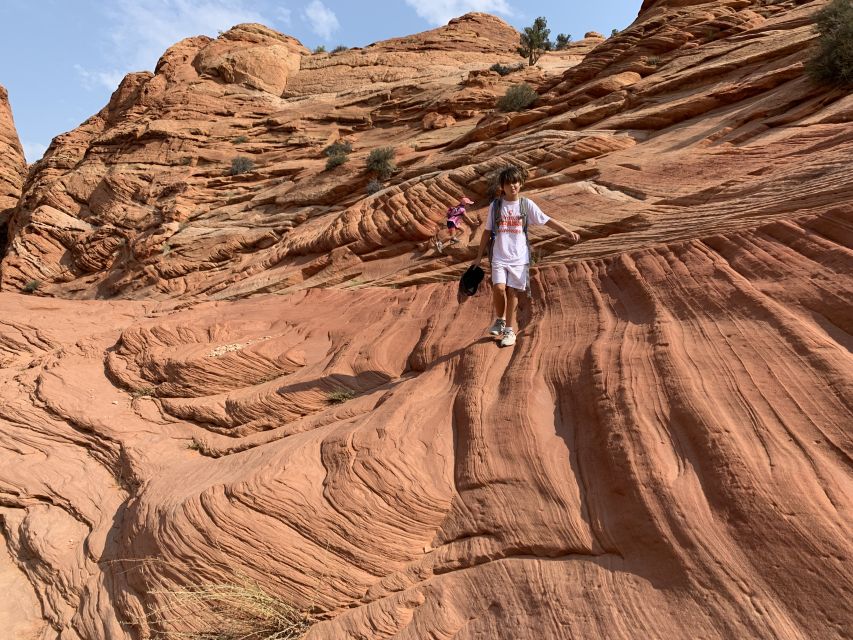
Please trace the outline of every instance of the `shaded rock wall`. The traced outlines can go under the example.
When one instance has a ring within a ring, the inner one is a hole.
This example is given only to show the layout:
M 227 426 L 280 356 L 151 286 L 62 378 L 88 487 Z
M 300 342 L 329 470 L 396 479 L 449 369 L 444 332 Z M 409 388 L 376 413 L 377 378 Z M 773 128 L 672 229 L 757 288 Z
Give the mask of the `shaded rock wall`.
M 7 230 L 9 219 L 20 197 L 26 174 L 26 162 L 21 144 L 14 123 L 6 89 L 0 86 L 0 256 L 4 255 L 7 242 Z

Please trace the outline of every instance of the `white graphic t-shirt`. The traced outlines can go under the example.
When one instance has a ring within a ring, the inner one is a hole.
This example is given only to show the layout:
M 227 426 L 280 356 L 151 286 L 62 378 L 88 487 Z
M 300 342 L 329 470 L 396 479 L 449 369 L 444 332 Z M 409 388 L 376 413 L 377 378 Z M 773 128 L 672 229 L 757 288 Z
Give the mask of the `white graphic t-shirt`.
M 529 264 L 530 259 L 520 211 L 520 199 L 513 202 L 503 200 L 498 225 L 492 250 L 492 263 L 509 266 L 524 265 Z M 542 225 L 550 220 L 535 203 L 528 199 L 528 226 Z M 493 220 L 492 207 L 490 207 L 485 226 L 485 230 L 492 231 L 493 227 Z

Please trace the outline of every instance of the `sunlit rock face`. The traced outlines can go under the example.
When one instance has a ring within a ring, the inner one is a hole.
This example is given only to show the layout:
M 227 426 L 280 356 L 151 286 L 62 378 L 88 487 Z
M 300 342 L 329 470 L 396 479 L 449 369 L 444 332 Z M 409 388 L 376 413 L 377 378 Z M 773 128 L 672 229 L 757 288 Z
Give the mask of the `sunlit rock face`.
M 176 591 L 203 584 L 253 584 L 310 616 L 309 639 L 843 638 L 851 626 L 851 455 L 853 247 L 852 96 L 812 84 L 802 71 L 815 37 L 811 17 L 822 4 L 738 2 L 645 2 L 635 24 L 607 39 L 595 34 L 503 76 L 490 66 L 518 64 L 513 29 L 490 15 L 468 14 L 437 30 L 342 52 L 315 54 L 261 25 L 240 25 L 217 39 L 189 38 L 168 50 L 154 73 L 128 75 L 103 111 L 57 141 L 33 170 L 13 217 L 0 294 L 0 514 L 7 553 L 0 561 L 0 584 L 11 584 L 21 598 L 0 608 L 0 620 L 37 638 L 148 638 L 203 622 L 165 614 Z M 518 343 L 503 350 L 483 334 L 491 319 L 489 287 L 460 302 L 455 279 L 475 255 L 494 171 L 510 161 L 530 172 L 525 191 L 549 214 L 578 230 L 583 241 L 573 246 L 543 228 L 531 228 L 533 295 L 521 307 Z M 438 254 L 428 241 L 462 194 L 474 200 L 461 242 Z M 370 195 L 366 158 L 372 149 L 395 147 L 396 170 Z M 538 90 L 538 101 L 522 113 L 495 111 L 495 100 L 522 80 Z M 348 161 L 327 170 L 324 149 L 338 139 L 351 143 Z M 230 173 L 237 156 L 253 161 L 249 171 Z M 20 293 L 33 278 L 44 283 L 30 295 Z

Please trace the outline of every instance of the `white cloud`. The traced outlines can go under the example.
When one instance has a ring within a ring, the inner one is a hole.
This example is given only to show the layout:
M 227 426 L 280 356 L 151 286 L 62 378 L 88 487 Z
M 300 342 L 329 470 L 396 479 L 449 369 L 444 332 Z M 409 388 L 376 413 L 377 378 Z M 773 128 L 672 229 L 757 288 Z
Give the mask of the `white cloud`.
M 80 76 L 83 87 L 88 90 L 92 90 L 104 88 L 114 92 L 124 75 L 121 71 L 91 71 L 75 63 L 74 68 Z
M 47 145 L 36 142 L 22 142 L 22 145 L 27 163 L 32 163 L 40 159 L 47 149 Z
M 292 22 L 292 11 L 287 8 L 277 8 L 276 13 L 279 23 L 287 27 L 291 26 Z
M 107 5 L 106 15 L 107 23 L 103 31 L 108 42 L 111 52 L 112 67 L 108 69 L 85 69 L 77 66 L 84 87 L 91 89 L 99 85 L 107 86 L 113 91 L 123 76 L 134 71 L 153 70 L 159 57 L 171 46 L 182 39 L 198 35 L 217 36 L 218 32 L 227 30 L 238 23 L 253 22 L 270 24 L 273 22 L 253 9 L 249 0 L 118 0 Z
M 415 10 L 418 16 L 422 18 L 432 25 L 439 26 L 446 24 L 450 20 L 470 12 L 483 12 L 508 16 L 513 16 L 515 13 L 506 0 L 433 0 L 426 2 L 422 0 L 405 0 L 407 4 Z
M 307 21 L 311 23 L 312 29 L 317 35 L 326 40 L 330 39 L 332 32 L 336 31 L 340 26 L 336 15 L 319 0 L 314 0 L 304 9 L 304 16 Z

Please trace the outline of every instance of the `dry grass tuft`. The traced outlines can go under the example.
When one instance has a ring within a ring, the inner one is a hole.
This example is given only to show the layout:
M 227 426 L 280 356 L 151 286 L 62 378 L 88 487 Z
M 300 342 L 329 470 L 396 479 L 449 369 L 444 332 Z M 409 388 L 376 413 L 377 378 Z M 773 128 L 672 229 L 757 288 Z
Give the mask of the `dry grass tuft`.
M 327 402 L 330 404 L 342 404 L 354 398 L 356 394 L 352 391 L 345 389 L 337 389 L 327 394 Z
M 151 614 L 151 621 L 155 627 L 164 630 L 154 633 L 153 637 L 162 640 L 298 640 L 306 634 L 311 625 L 310 617 L 263 590 L 260 586 L 247 580 L 241 583 L 225 584 L 206 584 L 194 585 L 182 590 L 155 592 L 165 603 Z

